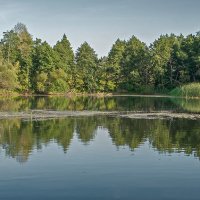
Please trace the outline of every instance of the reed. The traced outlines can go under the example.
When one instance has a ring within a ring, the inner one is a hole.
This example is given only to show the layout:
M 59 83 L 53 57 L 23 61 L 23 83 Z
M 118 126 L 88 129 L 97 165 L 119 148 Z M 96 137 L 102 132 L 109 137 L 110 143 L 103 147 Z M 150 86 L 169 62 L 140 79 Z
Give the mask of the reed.
M 200 83 L 190 83 L 174 89 L 170 92 L 171 95 L 176 96 L 180 96 L 188 98 L 200 98 Z

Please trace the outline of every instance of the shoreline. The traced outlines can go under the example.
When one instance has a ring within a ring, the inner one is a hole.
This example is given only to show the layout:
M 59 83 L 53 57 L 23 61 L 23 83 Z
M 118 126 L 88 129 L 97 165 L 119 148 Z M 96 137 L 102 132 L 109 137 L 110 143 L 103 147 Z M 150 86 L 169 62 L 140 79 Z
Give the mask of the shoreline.
M 25 94 L 21 93 L 10 93 L 2 94 L 0 91 L 0 97 L 7 98 L 12 97 L 10 98 L 17 97 L 78 97 L 82 96 L 95 97 L 131 97 L 140 97 L 165 98 L 179 98 L 196 99 L 200 99 L 200 97 L 189 97 L 179 96 L 175 96 L 164 94 L 142 94 L 124 93 L 61 93 L 43 94 L 39 94 L 29 93 Z
M 10 91 L 6 91 L 4 92 L 0 91 L 0 98 L 6 98 L 25 97 L 69 97 L 67 98 L 74 97 L 79 97 L 83 96 L 88 97 L 95 97 L 99 98 L 104 97 L 140 97 L 159 98 L 169 98 L 188 99 L 200 99 L 200 97 L 177 96 L 173 95 L 163 94 L 143 94 L 125 93 L 78 93 L 74 92 L 64 93 L 53 93 L 45 94 L 27 93 L 19 93 Z

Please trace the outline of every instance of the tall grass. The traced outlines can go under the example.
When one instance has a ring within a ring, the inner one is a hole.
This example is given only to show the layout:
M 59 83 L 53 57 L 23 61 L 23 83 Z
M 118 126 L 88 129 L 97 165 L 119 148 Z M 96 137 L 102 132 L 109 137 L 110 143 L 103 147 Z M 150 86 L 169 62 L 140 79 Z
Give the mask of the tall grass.
M 200 83 L 189 83 L 191 84 L 184 85 L 180 87 L 176 88 L 170 92 L 171 95 L 176 96 L 181 96 L 190 98 L 194 98 L 199 97 L 200 99 Z

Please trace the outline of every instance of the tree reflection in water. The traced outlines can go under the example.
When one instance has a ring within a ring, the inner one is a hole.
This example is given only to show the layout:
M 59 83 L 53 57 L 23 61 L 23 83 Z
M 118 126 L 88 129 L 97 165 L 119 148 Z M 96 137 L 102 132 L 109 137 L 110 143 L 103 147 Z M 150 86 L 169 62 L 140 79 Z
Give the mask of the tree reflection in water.
M 135 148 L 138 148 L 147 140 L 155 150 L 161 153 L 185 152 L 186 155 L 194 154 L 195 157 L 200 157 L 200 132 L 199 121 L 185 120 L 153 120 L 135 119 L 115 118 L 103 116 L 99 117 L 69 117 L 65 119 L 60 119 L 40 121 L 24 121 L 16 119 L 14 120 L 0 120 L 0 145 L 2 150 L 1 155 L 4 151 L 6 156 L 14 158 L 20 162 L 26 162 L 31 153 L 34 149 L 38 150 L 53 142 L 62 147 L 64 153 L 66 153 L 69 148 L 74 135 L 76 133 L 78 138 L 83 144 L 87 144 L 91 141 L 94 140 L 99 126 L 103 127 L 105 131 L 107 130 L 114 144 L 118 147 L 123 146 L 128 146 L 133 152 Z

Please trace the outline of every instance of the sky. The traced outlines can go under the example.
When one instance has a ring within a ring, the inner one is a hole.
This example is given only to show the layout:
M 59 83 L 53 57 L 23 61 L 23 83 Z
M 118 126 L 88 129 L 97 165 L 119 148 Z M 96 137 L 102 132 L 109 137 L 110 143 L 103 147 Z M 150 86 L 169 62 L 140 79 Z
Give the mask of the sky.
M 57 41 L 61 39 L 64 33 L 66 34 L 72 45 L 74 52 L 86 40 L 95 50 L 99 56 L 106 56 L 113 44 L 118 38 L 127 40 L 133 35 L 134 35 L 147 44 L 151 43 L 162 34 L 171 33 L 179 34 L 181 33 L 185 35 L 192 33 L 195 33 L 200 30 L 200 0 L 0 0 L 0 38 L 2 38 L 2 33 L 13 28 L 18 22 L 24 23 L 34 38 L 39 38 L 45 40 L 53 46 Z

